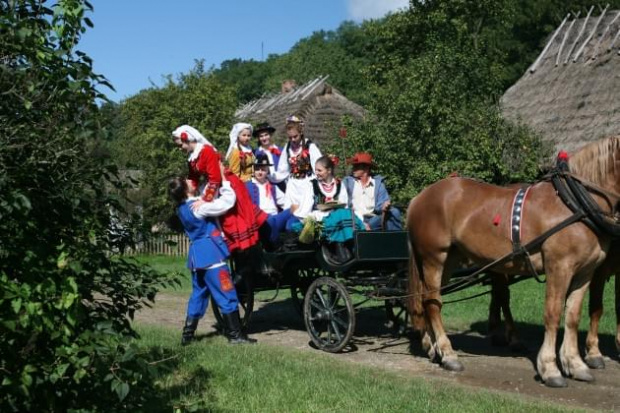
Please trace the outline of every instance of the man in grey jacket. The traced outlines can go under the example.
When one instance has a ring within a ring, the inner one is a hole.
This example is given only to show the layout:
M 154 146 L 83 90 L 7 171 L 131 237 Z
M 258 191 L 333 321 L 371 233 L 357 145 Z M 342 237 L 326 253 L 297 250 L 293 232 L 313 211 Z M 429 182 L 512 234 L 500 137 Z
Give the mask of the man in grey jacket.
M 346 161 L 352 165 L 352 176 L 345 177 L 343 181 L 348 194 L 349 206 L 364 223 L 368 230 L 402 230 L 401 214 L 400 211 L 391 205 L 391 200 L 384 182 L 384 178 L 379 175 L 371 175 L 371 169 L 373 165 L 373 161 L 371 153 L 357 153 Z

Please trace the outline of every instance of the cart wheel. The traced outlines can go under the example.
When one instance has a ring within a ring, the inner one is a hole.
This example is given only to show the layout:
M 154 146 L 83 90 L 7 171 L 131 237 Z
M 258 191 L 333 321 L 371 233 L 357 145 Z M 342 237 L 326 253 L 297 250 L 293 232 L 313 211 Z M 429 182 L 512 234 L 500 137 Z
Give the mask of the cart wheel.
M 239 301 L 239 310 L 242 327 L 245 331 L 248 328 L 254 304 L 254 295 L 252 286 L 249 277 L 242 277 L 234 276 L 235 286 Z M 212 296 L 211 298 L 212 310 L 218 324 L 218 330 L 222 331 L 224 325 L 220 310 Z
M 309 269 L 301 269 L 297 271 L 297 276 L 291 283 L 290 289 L 291 293 L 291 297 L 293 305 L 300 316 L 303 316 L 304 298 L 308 289 L 311 284 L 320 274 L 320 269 L 311 268 Z
M 386 315 L 388 320 L 387 327 L 394 331 L 398 336 L 402 336 L 406 333 L 409 322 L 409 313 L 405 304 L 399 299 L 395 299 L 391 300 L 385 300 L 385 307 Z
M 355 327 L 355 317 L 354 308 L 350 296 L 342 284 L 330 277 L 321 277 L 314 281 L 310 286 L 304 300 L 304 319 L 307 330 L 313 343 L 322 350 L 333 353 L 338 352 L 344 348 L 352 337 Z
M 388 322 L 387 323 L 387 327 L 393 330 L 399 336 L 404 336 L 409 325 L 409 313 L 407 305 L 407 298 L 393 298 L 385 300 L 385 309 Z M 407 280 L 403 278 L 399 277 L 388 283 L 387 287 L 391 289 L 401 291 L 401 295 L 407 295 Z

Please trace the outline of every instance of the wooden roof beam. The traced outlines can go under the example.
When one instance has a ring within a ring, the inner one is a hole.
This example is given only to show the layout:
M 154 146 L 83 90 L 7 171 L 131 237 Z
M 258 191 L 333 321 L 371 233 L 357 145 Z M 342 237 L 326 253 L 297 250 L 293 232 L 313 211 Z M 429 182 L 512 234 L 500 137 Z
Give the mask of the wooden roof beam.
M 589 10 L 587 15 L 584 20 L 582 27 L 571 47 L 568 53 L 564 62 L 565 66 L 568 62 L 572 53 L 575 48 L 585 29 L 590 16 L 595 6 L 591 6 L 590 10 Z
M 587 45 L 594 35 L 607 10 L 609 6 L 609 4 L 607 4 L 607 5 L 599 17 L 589 35 L 581 46 L 577 53 L 575 55 L 573 59 L 573 63 L 575 63 L 585 48 L 586 44 Z

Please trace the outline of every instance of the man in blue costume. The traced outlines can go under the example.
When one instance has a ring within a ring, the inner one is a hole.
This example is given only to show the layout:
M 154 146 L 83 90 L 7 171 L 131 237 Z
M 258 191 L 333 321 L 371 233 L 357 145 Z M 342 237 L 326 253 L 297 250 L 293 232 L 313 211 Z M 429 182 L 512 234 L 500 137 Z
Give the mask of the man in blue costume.
M 250 338 L 242 331 L 238 307 L 239 302 L 226 260 L 229 256 L 229 252 L 216 218 L 230 209 L 236 203 L 236 196 L 228 181 L 224 180 L 220 192 L 220 196 L 211 202 L 202 204 L 199 208 L 191 208 L 196 198 L 192 197 L 196 189 L 185 179 L 175 178 L 169 182 L 169 195 L 176 205 L 177 214 L 191 242 L 188 255 L 187 267 L 192 271 L 192 292 L 188 301 L 186 322 L 183 329 L 181 342 L 184 346 L 193 340 L 199 321 L 205 314 L 208 304 L 210 295 L 212 295 L 222 315 L 226 335 L 230 344 L 254 343 L 257 341 Z
M 379 175 L 372 175 L 371 170 L 373 163 L 372 154 L 363 153 L 356 153 L 353 157 L 348 159 L 346 162 L 352 165 L 352 176 L 345 177 L 343 181 L 348 194 L 349 207 L 352 207 L 356 215 L 363 220 L 367 230 L 402 230 L 401 214 L 400 211 L 391 205 L 391 201 L 383 177 Z
M 284 231 L 287 222 L 291 217 L 290 209 L 283 209 L 285 201 L 284 193 L 274 184 L 270 183 L 267 178 L 272 165 L 268 158 L 265 154 L 257 154 L 254 166 L 254 171 L 252 179 L 244 184 L 248 189 L 252 203 L 268 214 L 268 217 L 259 230 L 260 237 L 266 250 L 272 250 L 277 248 L 279 241 L 280 233 Z

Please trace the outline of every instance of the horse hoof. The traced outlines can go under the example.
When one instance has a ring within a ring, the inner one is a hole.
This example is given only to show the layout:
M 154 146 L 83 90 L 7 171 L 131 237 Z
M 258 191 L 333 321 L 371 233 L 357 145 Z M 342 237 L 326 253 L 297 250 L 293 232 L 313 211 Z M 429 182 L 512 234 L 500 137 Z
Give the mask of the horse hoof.
M 599 356 L 600 357 L 596 357 L 586 358 L 585 361 L 588 367 L 592 369 L 605 369 L 605 363 L 604 358 Z
M 460 361 L 456 360 L 447 360 L 442 362 L 442 368 L 449 371 L 459 372 L 464 370 L 464 367 Z
M 572 378 L 579 381 L 589 382 L 593 382 L 595 379 L 593 375 L 587 370 L 582 370 L 574 372 L 573 371 Z
M 567 382 L 565 378 L 561 376 L 555 376 L 557 377 L 552 377 L 544 381 L 544 383 L 547 387 L 554 388 L 560 388 L 567 387 Z

